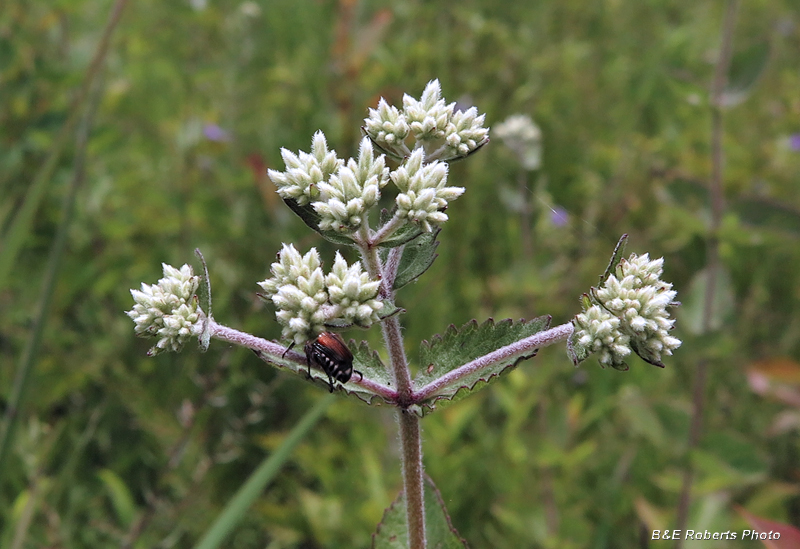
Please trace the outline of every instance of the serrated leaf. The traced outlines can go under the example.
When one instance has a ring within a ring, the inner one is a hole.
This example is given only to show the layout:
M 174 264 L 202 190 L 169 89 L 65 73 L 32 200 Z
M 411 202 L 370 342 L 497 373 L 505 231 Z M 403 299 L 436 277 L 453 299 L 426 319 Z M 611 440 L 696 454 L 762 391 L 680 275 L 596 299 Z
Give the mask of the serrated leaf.
M 203 331 L 199 338 L 199 345 L 201 352 L 206 352 L 209 347 L 211 338 L 210 321 L 212 317 L 211 285 L 206 262 L 199 248 L 195 248 L 195 253 L 202 265 L 202 271 L 200 283 L 198 289 L 198 297 L 201 307 L 206 315 L 203 321 Z
M 363 341 L 356 345 L 354 340 L 349 340 L 348 347 L 353 354 L 353 368 L 362 374 L 364 378 L 386 386 L 392 386 L 392 379 L 387 368 L 382 362 L 377 352 L 371 350 L 367 343 Z M 288 356 L 275 355 L 261 351 L 253 351 L 261 360 L 277 368 L 294 374 L 329 390 L 329 383 L 327 375 L 324 371 L 313 368 L 310 371 L 310 380 L 308 365 L 304 363 L 299 363 Z M 344 384 L 334 380 L 334 392 L 341 392 L 349 396 L 353 396 L 368 404 L 373 404 L 376 398 L 383 400 L 380 396 L 354 383 L 349 382 Z M 355 372 L 350 380 L 359 381 L 359 374 Z
M 735 106 L 747 99 L 767 65 L 770 54 L 770 45 L 768 41 L 762 41 L 734 54 L 732 58 L 728 74 L 727 83 L 720 99 L 720 106 L 725 107 Z
M 429 342 L 423 342 L 420 352 L 420 362 L 421 370 L 415 380 L 415 387 L 420 388 L 438 379 L 444 375 L 472 361 L 489 353 L 547 329 L 550 322 L 550 316 L 543 316 L 531 320 L 514 322 L 508 319 L 495 323 L 492 318 L 480 325 L 474 320 L 457 329 L 453 324 L 441 335 L 436 336 Z M 501 373 L 517 365 L 520 361 L 535 356 L 536 351 L 516 355 L 512 355 L 483 370 L 470 374 L 438 389 L 435 395 L 418 404 L 425 410 L 431 411 L 438 400 L 457 401 L 493 382 Z
M 342 245 L 348 245 L 352 246 L 354 244 L 352 239 L 340 233 L 333 231 L 324 231 L 319 228 L 320 217 L 311 204 L 301 206 L 293 199 L 289 198 L 282 201 L 308 226 L 327 240 L 334 243 Z
M 624 233 L 619 240 L 612 254 L 609 264 L 600 280 L 601 287 L 607 280 L 611 274 L 613 274 L 622 259 L 628 235 Z
M 462 539 L 451 523 L 450 518 L 443 501 L 441 495 L 431 479 L 426 474 L 424 482 L 425 522 L 426 539 L 428 547 L 439 549 L 463 549 L 468 548 L 466 541 Z M 391 506 L 385 510 L 384 515 L 373 536 L 372 549 L 407 549 L 409 544 L 404 494 L 401 493 Z
M 404 247 L 393 286 L 392 288 L 396 290 L 414 281 L 426 271 L 431 266 L 438 255 L 435 252 L 439 244 L 436 238 L 441 229 L 437 228 L 433 233 L 424 233 Z M 385 250 L 381 255 L 384 262 L 388 254 L 388 250 Z

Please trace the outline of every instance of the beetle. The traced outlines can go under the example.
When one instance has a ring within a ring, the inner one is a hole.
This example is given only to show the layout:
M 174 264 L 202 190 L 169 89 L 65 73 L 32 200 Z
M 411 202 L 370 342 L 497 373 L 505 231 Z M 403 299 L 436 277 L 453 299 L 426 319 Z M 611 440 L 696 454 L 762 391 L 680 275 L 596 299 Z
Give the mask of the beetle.
M 308 373 L 310 378 L 312 364 L 322 369 L 328 375 L 330 392 L 333 393 L 333 380 L 335 379 L 343 383 L 348 382 L 352 376 L 353 372 L 358 373 L 363 380 L 363 374 L 359 371 L 353 369 L 353 355 L 340 335 L 332 332 L 322 332 L 315 339 L 307 341 L 304 347 L 308 368 Z

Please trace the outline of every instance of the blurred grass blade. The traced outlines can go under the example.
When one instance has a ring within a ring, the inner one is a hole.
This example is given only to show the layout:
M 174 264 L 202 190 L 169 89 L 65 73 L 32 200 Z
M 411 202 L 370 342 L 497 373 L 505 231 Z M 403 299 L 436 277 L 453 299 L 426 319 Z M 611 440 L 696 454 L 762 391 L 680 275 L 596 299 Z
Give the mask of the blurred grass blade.
M 281 446 L 266 459 L 262 463 L 238 491 L 199 542 L 194 549 L 213 549 L 222 545 L 228 535 L 244 517 L 249 507 L 254 503 L 265 487 L 274 477 L 287 460 L 296 446 L 306 435 L 312 426 L 316 424 L 336 398 L 334 394 L 329 394 L 318 402 L 299 422 L 291 431 Z
M 62 204 L 61 219 L 49 254 L 47 267 L 39 294 L 39 307 L 35 316 L 33 328 L 22 355 L 14 380 L 0 431 L 0 485 L 3 484 L 3 476 L 7 468 L 5 463 L 19 418 L 19 412 L 25 401 L 25 397 L 49 310 L 55 285 L 60 269 L 61 260 L 73 214 L 77 193 L 85 175 L 84 165 L 87 141 L 95 111 L 102 95 L 102 83 L 98 83 L 93 93 L 75 141 L 75 156 L 73 178 Z
M 83 104 L 87 98 L 92 84 L 100 71 L 107 54 L 111 36 L 121 16 L 127 0 L 118 0 L 113 7 L 104 31 L 80 88 L 69 108 L 69 115 L 66 122 L 57 136 L 41 168 L 37 173 L 19 210 L 0 244 L 0 289 L 5 288 L 7 278 L 19 252 L 30 231 L 34 216 L 49 184 L 63 149 L 73 136 L 73 130 L 79 119 Z

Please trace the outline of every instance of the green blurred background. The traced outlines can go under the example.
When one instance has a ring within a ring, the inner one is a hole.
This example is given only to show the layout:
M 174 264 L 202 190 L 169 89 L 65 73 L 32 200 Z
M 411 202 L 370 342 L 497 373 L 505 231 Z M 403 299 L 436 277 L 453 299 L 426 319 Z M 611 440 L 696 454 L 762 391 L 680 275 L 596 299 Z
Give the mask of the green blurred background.
M 683 470 L 691 456 L 695 472 L 688 527 L 716 531 L 749 528 L 736 506 L 772 520 L 800 525 L 800 245 L 800 16 L 793 0 L 756 0 L 740 6 L 733 44 L 745 78 L 761 73 L 742 102 L 724 111 L 725 211 L 718 235 L 721 264 L 714 330 L 699 330 L 710 221 L 711 119 L 708 97 L 725 9 L 723 2 L 647 1 L 433 2 L 144 0 L 127 4 L 90 98 L 96 109 L 86 148 L 85 169 L 42 337 L 0 484 L 0 547 L 118 547 L 133 534 L 136 547 L 191 547 L 257 465 L 325 392 L 267 367 L 249 351 L 214 342 L 206 355 L 189 345 L 180 355 L 145 356 L 150 343 L 133 337 L 130 289 L 160 279 L 162 261 L 180 267 L 200 247 L 209 265 L 217 321 L 269 339 L 281 335 L 273 313 L 254 296 L 282 242 L 318 248 L 329 266 L 336 249 L 305 227 L 278 199 L 264 168 L 283 169 L 279 147 L 309 151 L 312 133 L 321 128 L 342 158 L 356 153 L 362 120 L 382 95 L 397 105 L 405 92 L 418 98 L 428 80 L 439 78 L 446 100 L 477 106 L 492 127 L 516 112 L 530 115 L 543 131 L 543 168 L 527 175 L 499 139 L 451 168 L 451 182 L 468 190 L 450 207 L 434 268 L 398 296 L 410 358 L 422 340 L 467 321 L 552 315 L 554 324 L 566 323 L 579 309 L 578 297 L 600 276 L 620 234 L 630 233 L 628 251 L 666 257 L 664 279 L 673 282 L 682 302 L 676 334 L 685 343 L 662 371 L 634 358 L 629 373 L 601 370 L 592 358 L 575 370 L 561 345 L 548 348 L 491 387 L 423 420 L 426 469 L 439 487 L 455 528 L 474 548 L 646 548 L 650 529 L 674 527 Z M 227 541 L 231 548 L 367 547 L 383 511 L 398 494 L 400 479 L 393 411 L 339 398 Z M 0 254 L 8 255 L 7 234 L 68 117 L 111 10 L 111 2 L 94 0 L 0 2 Z M 0 400 L 4 411 L 36 318 L 47 261 L 75 169 L 76 138 L 71 133 L 0 293 Z M 708 366 L 702 437 L 696 450 L 687 452 L 694 375 L 703 360 Z M 377 330 L 344 334 L 379 344 Z M 701 547 L 757 547 L 739 540 Z

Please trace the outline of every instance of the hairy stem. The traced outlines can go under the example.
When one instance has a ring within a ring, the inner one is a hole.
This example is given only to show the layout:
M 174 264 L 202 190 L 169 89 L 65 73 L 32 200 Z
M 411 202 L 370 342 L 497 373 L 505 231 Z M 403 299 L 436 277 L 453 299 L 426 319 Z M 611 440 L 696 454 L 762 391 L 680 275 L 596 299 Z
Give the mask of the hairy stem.
M 406 515 L 411 549 L 425 549 L 425 513 L 423 491 L 423 477 L 422 446 L 419 422 L 419 417 L 407 411 L 407 407 L 413 402 L 413 387 L 404 348 L 400 324 L 397 316 L 391 316 L 381 321 L 381 327 L 390 362 L 390 367 L 397 392 L 397 402 L 401 409 L 397 413 L 401 442 L 401 454 L 403 481 L 406 507 Z M 393 263 L 395 271 L 391 273 L 385 273 L 375 246 L 361 245 L 362 258 L 371 277 L 382 280 L 382 296 L 392 298 L 393 294 L 388 279 L 394 279 L 399 258 L 395 254 Z
M 397 413 L 401 439 L 402 469 L 410 549 L 426 549 L 423 476 L 422 453 L 420 426 L 420 418 L 416 415 L 402 409 Z
M 517 357 L 529 356 L 539 348 L 567 339 L 575 330 L 571 323 L 567 323 L 538 333 L 489 353 L 451 371 L 421 388 L 411 396 L 415 403 L 428 399 L 446 387 L 454 384 L 474 373 L 492 366 L 497 363 Z
M 375 235 L 373 236 L 371 245 L 376 246 L 392 235 L 406 220 L 395 213 L 393 218 L 379 229 Z

